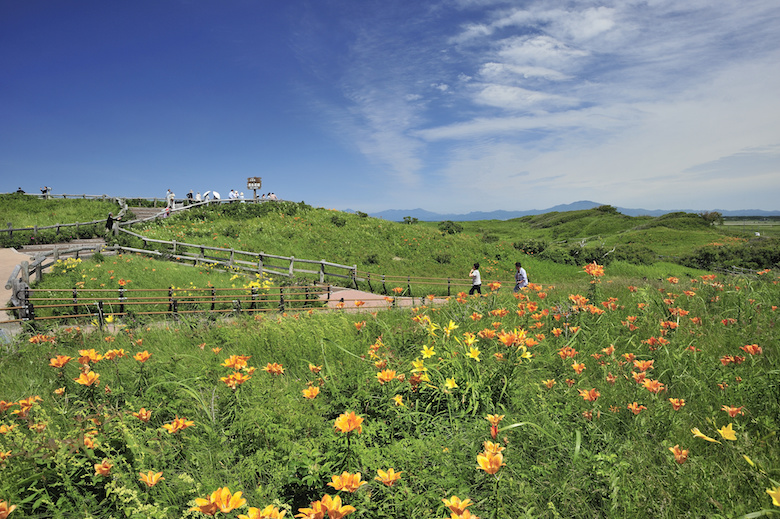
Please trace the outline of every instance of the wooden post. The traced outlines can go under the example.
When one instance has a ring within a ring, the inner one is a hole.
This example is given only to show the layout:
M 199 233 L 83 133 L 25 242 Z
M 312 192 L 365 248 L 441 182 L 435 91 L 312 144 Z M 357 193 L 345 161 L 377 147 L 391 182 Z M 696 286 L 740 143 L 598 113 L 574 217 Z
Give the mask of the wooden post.
M 78 300 L 78 295 L 77 288 L 74 287 L 72 292 L 73 298 L 73 312 L 74 314 L 78 314 L 78 304 L 77 306 Z
M 353 265 L 353 266 L 350 272 L 351 272 L 352 281 L 353 285 L 356 290 L 358 289 L 357 278 L 357 265 Z
M 231 248 L 230 251 L 230 258 L 229 260 L 230 266 L 233 266 L 234 262 L 234 256 L 235 252 L 233 248 Z
M 258 273 L 261 279 L 262 279 L 263 275 L 263 254 L 262 251 L 258 257 Z
M 322 258 L 320 266 L 319 281 L 320 283 L 324 283 L 325 275 L 325 260 L 323 259 Z
M 280 312 L 284 312 L 285 308 L 285 305 L 283 287 L 279 287 L 280 292 L 280 296 L 279 309 Z
M 12 235 L 13 229 L 12 222 L 9 222 L 7 223 L 8 229 L 7 233 L 8 231 L 9 239 Z
M 176 240 L 172 240 L 172 254 L 175 255 L 176 255 Z
M 25 261 L 21 262 L 21 272 L 22 280 L 25 284 L 29 285 L 29 262 Z
M 294 266 L 294 262 L 295 258 L 294 257 L 290 257 L 289 272 L 289 277 L 293 278 Z

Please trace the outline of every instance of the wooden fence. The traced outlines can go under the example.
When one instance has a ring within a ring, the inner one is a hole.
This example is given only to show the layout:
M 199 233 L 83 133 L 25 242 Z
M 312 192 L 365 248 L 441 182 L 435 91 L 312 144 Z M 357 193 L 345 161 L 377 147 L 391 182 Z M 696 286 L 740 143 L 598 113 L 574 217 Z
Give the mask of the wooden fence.
M 17 319 L 2 321 L 4 323 L 72 319 L 93 320 L 100 326 L 116 317 L 165 316 L 176 318 L 188 314 L 206 313 L 215 314 L 251 314 L 300 310 L 317 310 L 325 308 L 333 292 L 332 287 L 289 286 L 263 288 L 193 288 L 181 289 L 173 287 L 153 289 L 64 289 L 33 289 L 26 286 L 20 296 L 20 304 L 4 309 L 16 313 Z
M 143 249 L 120 246 L 113 246 L 119 251 L 137 252 L 160 257 L 171 257 L 179 261 L 191 261 L 195 265 L 203 264 L 220 266 L 254 272 L 261 276 L 265 273 L 292 278 L 296 273 L 317 275 L 320 283 L 324 283 L 326 276 L 349 280 L 350 284 L 356 287 L 356 265 L 348 266 L 322 260 L 311 260 L 238 250 L 182 242 L 152 239 L 120 227 L 121 232 L 143 241 Z M 148 250 L 149 244 L 160 244 L 162 250 Z M 298 267 L 316 265 L 316 269 Z

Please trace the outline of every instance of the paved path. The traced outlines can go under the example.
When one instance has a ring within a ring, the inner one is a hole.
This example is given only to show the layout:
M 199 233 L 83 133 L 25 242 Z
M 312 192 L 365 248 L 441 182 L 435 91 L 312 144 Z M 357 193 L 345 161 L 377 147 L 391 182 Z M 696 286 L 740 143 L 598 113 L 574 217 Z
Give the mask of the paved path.
M 0 303 L 4 309 L 10 300 L 12 293 L 10 289 L 6 289 L 5 286 L 15 267 L 23 261 L 30 261 L 32 256 L 21 253 L 12 248 L 0 249 Z M 0 325 L 0 343 L 4 337 L 3 334 L 16 334 L 20 329 L 19 324 L 7 324 L 5 325 Z M 3 310 L 0 313 L 0 321 L 15 319 L 13 315 Z

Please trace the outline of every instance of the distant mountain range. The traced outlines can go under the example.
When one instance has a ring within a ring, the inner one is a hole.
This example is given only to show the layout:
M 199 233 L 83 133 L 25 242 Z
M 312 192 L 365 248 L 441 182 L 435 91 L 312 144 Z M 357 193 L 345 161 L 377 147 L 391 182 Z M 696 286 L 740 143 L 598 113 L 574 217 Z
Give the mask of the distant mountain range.
M 545 209 L 520 211 L 499 210 L 487 212 L 480 211 L 464 214 L 444 213 L 434 213 L 420 208 L 405 210 L 392 209 L 374 213 L 369 213 L 370 216 L 392 221 L 403 221 L 404 217 L 416 218 L 421 221 L 446 221 L 505 220 L 530 215 L 535 215 L 553 212 L 561 212 L 591 209 L 605 204 L 589 201 L 580 201 L 569 204 L 563 204 Z M 698 213 L 704 211 L 690 209 L 668 210 L 652 210 L 615 207 L 620 213 L 630 216 L 659 216 L 673 212 L 680 211 L 691 213 Z M 760 217 L 773 216 L 780 216 L 780 211 L 753 210 L 749 209 L 733 211 L 714 209 L 724 216 L 756 216 Z M 347 208 L 346 212 L 357 212 Z

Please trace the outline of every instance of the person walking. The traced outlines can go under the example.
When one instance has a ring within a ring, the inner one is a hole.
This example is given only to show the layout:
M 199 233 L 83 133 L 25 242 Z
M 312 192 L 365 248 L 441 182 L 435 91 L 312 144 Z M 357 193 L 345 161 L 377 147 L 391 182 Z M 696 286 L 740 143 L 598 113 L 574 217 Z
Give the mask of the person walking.
M 515 285 L 514 292 L 519 292 L 520 290 L 528 285 L 528 278 L 527 273 L 523 267 L 522 268 L 521 262 L 516 262 L 515 265 L 516 270 L 515 277 L 516 284 Z
M 474 263 L 469 275 L 472 280 L 472 286 L 469 292 L 469 295 L 472 295 L 476 292 L 481 295 L 481 276 L 479 270 L 479 263 Z

